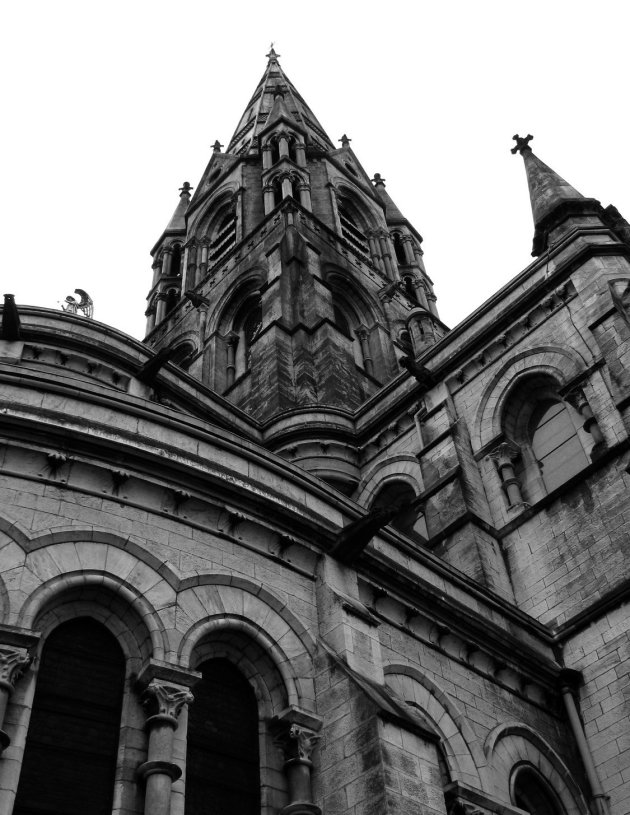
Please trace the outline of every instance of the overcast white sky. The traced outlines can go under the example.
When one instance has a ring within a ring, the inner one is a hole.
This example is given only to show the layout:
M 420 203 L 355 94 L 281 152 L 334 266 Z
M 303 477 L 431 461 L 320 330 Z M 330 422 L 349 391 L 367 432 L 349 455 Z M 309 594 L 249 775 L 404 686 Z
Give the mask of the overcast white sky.
M 95 318 L 142 338 L 145 300 L 151 279 L 149 251 L 172 215 L 184 179 L 196 185 L 217 138 L 226 145 L 266 65 L 265 56 L 273 39 L 283 67 L 334 141 L 346 132 L 367 173 L 380 172 L 400 209 L 424 236 L 425 261 L 435 285 L 441 316 L 452 327 L 529 263 L 533 226 L 521 157 L 510 155 L 511 135 L 533 133 L 535 152 L 582 193 L 615 205 L 630 220 L 627 87 L 630 4 L 622 0 L 580 0 L 445 2 L 290 0 L 226 2 L 114 0 L 102 4 L 64 0 L 24 0 L 3 4 L 3 44 L 0 54 L 4 96 L 0 159 L 2 243 L 1 292 L 15 293 L 17 302 L 54 307 L 77 287 L 86 289 L 95 301 Z

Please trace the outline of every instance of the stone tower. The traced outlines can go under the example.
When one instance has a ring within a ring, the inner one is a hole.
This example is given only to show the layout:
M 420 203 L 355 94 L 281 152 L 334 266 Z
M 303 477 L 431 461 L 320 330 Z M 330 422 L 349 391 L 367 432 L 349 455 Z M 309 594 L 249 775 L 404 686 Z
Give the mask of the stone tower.
M 418 355 L 444 335 L 446 329 L 438 317 L 432 283 L 424 267 L 421 236 L 396 207 L 378 173 L 371 181 L 344 135 L 336 147 L 283 70 L 272 47 L 266 69 L 224 153 L 218 141 L 194 194 L 185 182 L 173 217 L 153 250 L 154 274 L 148 309 L 147 341 L 157 352 L 167 352 L 192 375 L 269 428 L 270 448 L 310 466 L 348 493 L 356 486 L 357 451 L 337 444 L 339 412 L 353 411 L 401 373 L 401 362 Z M 318 468 L 313 442 L 336 445 L 339 466 Z
M 524 162 L 534 222 L 534 261 L 459 325 L 448 331 L 438 318 L 417 232 L 398 211 L 378 174 L 370 182 L 344 136 L 336 149 L 270 51 L 266 70 L 225 153 L 218 142 L 196 190 L 184 182 L 173 216 L 153 250 L 154 272 L 144 344 L 78 313 L 24 306 L 5 294 L 0 331 L 0 814 L 5 815 L 427 815 L 626 815 L 630 810 L 630 583 L 628 493 L 630 486 L 630 227 L 616 209 L 584 196 L 533 153 L 528 138 L 514 137 Z

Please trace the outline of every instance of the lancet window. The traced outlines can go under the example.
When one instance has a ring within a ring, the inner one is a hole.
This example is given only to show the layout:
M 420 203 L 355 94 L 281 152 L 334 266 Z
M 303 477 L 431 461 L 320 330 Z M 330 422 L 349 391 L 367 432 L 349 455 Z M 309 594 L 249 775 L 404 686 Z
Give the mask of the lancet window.
M 339 200 L 338 207 L 338 211 L 342 235 L 355 250 L 365 257 L 369 256 L 369 247 L 367 238 L 365 232 L 365 227 L 362 223 L 359 215 L 349 200 L 344 198 Z
M 214 265 L 236 244 L 236 214 L 232 206 L 223 208 L 217 219 L 216 225 L 211 235 L 208 253 L 208 258 L 209 264 Z

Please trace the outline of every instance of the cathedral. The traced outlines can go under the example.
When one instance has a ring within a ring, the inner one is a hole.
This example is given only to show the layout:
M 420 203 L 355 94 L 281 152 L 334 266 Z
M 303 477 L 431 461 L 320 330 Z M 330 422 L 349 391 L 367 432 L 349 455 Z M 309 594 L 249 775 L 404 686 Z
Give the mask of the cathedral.
M 227 146 L 216 142 L 197 186 L 184 181 L 172 216 L 151 251 L 146 338 L 141 342 L 90 318 L 87 296 L 58 311 L 20 303 L 18 295 L 5 294 L 0 339 L 0 807 L 1 815 L 626 815 L 630 810 L 630 571 L 624 552 L 630 538 L 630 226 L 615 208 L 583 195 L 534 154 L 531 136 L 514 136 L 515 180 L 531 198 L 534 261 L 454 329 L 441 322 L 421 235 L 394 203 L 382 177 L 365 171 L 346 136 L 333 142 L 270 49 L 264 73 Z

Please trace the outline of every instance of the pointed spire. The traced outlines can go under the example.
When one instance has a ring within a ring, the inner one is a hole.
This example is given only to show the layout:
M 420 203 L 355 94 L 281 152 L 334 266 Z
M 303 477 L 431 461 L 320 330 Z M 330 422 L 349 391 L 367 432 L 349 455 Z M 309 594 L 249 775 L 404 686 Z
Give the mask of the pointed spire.
M 166 228 L 165 232 L 180 231 L 185 230 L 186 226 L 185 221 L 185 215 L 189 205 L 191 197 L 191 192 L 193 188 L 186 180 L 180 189 L 180 200 Z
M 543 162 L 533 153 L 529 143 L 534 137 L 530 135 L 524 138 L 516 135 L 512 138 L 517 142 L 511 153 L 519 152 L 523 156 L 527 176 L 534 222 L 536 226 L 546 217 L 561 203 L 568 200 L 581 200 L 585 197 Z
M 516 145 L 510 150 L 514 154 L 518 151 L 523 158 L 527 177 L 532 211 L 535 228 L 533 255 L 537 256 L 547 247 L 547 235 L 554 226 L 554 213 L 558 216 L 561 206 L 563 211 L 571 210 L 572 214 L 584 214 L 592 212 L 594 205 L 600 206 L 592 199 L 586 198 L 533 153 L 529 143 L 534 137 L 530 133 L 527 137 L 513 136 Z
M 296 127 L 309 136 L 310 143 L 325 150 L 335 149 L 333 143 L 299 93 L 283 71 L 279 63 L 279 57 L 272 45 L 267 57 L 268 62 L 264 73 L 249 103 L 246 108 L 228 145 L 226 152 L 233 155 L 242 155 L 258 150 L 261 135 L 271 122 L 282 116 L 288 119 L 292 127 Z

